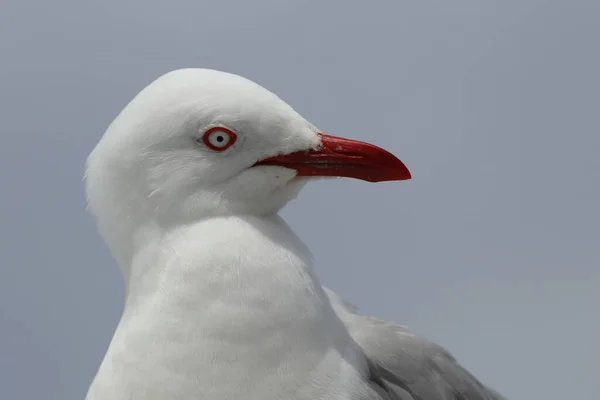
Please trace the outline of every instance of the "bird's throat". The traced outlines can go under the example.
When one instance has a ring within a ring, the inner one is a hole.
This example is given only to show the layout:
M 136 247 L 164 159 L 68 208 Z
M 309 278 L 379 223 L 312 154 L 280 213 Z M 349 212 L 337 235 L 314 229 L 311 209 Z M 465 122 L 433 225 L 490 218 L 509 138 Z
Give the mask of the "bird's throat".
M 256 384 L 267 370 L 278 375 L 278 368 L 300 362 L 307 372 L 314 363 L 315 369 L 330 352 L 339 353 L 332 345 L 332 339 L 345 329 L 333 312 L 325 294 L 312 271 L 310 254 L 285 223 L 278 216 L 268 218 L 250 217 L 231 217 L 215 219 L 176 229 L 164 235 L 159 246 L 140 252 L 132 267 L 138 285 L 130 288 L 124 313 L 99 374 L 98 382 L 102 382 L 102 374 L 118 379 L 120 369 L 133 369 L 140 382 L 168 388 L 172 385 L 197 385 L 201 375 L 203 389 L 221 381 L 226 376 L 240 387 Z M 253 365 L 259 359 L 262 365 Z

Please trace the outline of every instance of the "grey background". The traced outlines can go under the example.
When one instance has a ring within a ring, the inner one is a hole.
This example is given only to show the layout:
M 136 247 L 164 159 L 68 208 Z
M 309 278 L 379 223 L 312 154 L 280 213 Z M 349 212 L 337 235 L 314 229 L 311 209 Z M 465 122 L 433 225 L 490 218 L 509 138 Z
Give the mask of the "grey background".
M 372 184 L 350 180 L 313 183 L 282 213 L 313 251 L 321 279 L 367 312 L 399 321 L 447 347 L 469 370 L 513 400 L 597 399 L 600 393 L 600 290 L 600 116 L 600 1 L 539 1 L 277 1 L 149 1 L 3 0 L 0 5 L 0 222 L 0 399 L 82 399 L 105 351 L 121 312 L 123 291 L 120 274 L 85 211 L 82 177 L 85 158 L 116 113 L 145 85 L 166 71 L 194 65 L 239 73 L 274 91 L 327 133 L 372 141 L 398 154 L 414 173 L 413 182 Z

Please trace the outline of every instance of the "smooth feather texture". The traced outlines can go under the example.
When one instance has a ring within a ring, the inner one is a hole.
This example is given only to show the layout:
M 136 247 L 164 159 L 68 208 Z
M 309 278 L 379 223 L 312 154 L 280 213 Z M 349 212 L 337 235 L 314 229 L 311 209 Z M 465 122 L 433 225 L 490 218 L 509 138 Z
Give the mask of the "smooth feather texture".
M 243 77 L 212 70 L 188 69 L 168 73 L 143 89 L 115 119 L 88 158 L 86 176 L 88 204 L 103 237 L 122 270 L 126 285 L 126 301 L 123 314 L 103 361 L 87 395 L 87 400 L 237 400 L 241 398 L 248 400 L 498 400 L 503 398 L 481 385 L 442 348 L 408 332 L 404 327 L 358 314 L 356 309 L 322 286 L 313 272 L 313 259 L 308 249 L 276 213 L 297 194 L 308 180 L 297 178 L 294 170 L 273 166 L 252 167 L 260 159 L 290 152 L 313 149 L 320 144 L 316 128 L 275 95 Z M 225 152 L 213 152 L 197 143 L 203 132 L 219 124 L 236 132 L 239 140 Z

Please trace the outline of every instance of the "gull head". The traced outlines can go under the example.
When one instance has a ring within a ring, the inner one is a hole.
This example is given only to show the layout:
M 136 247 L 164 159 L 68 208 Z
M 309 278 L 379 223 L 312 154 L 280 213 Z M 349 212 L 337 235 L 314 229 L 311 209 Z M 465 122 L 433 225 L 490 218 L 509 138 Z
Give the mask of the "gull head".
M 266 215 L 275 213 L 297 194 L 307 180 L 316 177 L 351 177 L 373 182 L 377 181 L 410 179 L 410 174 L 402 162 L 388 152 L 373 145 L 323 134 L 276 95 L 252 81 L 233 74 L 207 69 L 184 69 L 167 73 L 142 90 L 113 121 L 87 160 L 86 187 L 89 207 L 101 226 L 150 222 L 161 225 L 188 222 L 192 220 L 232 214 Z

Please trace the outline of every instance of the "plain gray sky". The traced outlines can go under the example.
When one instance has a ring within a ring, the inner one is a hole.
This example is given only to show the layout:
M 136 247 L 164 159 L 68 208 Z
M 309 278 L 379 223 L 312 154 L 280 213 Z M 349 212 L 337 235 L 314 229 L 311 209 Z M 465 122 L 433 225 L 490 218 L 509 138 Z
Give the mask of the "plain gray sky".
M 143 86 L 167 71 L 183 67 L 209 67 L 241 74 L 272 90 L 327 133 L 371 141 L 397 154 L 410 168 L 415 179 L 409 182 L 372 184 L 350 179 L 313 183 L 282 214 L 313 251 L 321 280 L 369 313 L 402 322 L 448 348 L 468 369 L 512 400 L 598 399 L 600 388 L 600 2 L 596 0 L 326 1 L 259 1 L 3 0 L 0 6 L 0 185 L 0 242 L 3 264 L 0 270 L 0 399 L 82 399 L 107 347 L 120 314 L 124 294 L 120 274 L 85 210 L 82 180 L 85 158 L 116 114 Z

